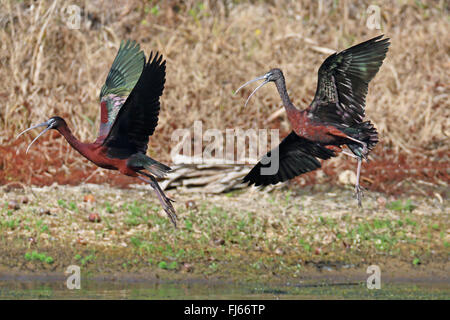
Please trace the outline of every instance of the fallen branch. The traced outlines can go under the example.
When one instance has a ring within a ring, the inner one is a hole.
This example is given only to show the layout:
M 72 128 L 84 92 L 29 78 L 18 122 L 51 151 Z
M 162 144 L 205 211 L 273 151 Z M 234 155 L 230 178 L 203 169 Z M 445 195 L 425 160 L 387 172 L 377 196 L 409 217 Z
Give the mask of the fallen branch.
M 187 160 L 188 164 L 173 165 L 171 172 L 166 175 L 160 182 L 161 188 L 166 189 L 176 188 L 186 192 L 212 193 L 214 194 L 227 192 L 247 187 L 247 183 L 243 183 L 243 179 L 253 166 L 252 164 L 233 164 L 211 163 L 191 164 L 199 159 L 183 159 Z M 265 188 L 265 191 L 269 192 L 275 188 L 273 186 Z

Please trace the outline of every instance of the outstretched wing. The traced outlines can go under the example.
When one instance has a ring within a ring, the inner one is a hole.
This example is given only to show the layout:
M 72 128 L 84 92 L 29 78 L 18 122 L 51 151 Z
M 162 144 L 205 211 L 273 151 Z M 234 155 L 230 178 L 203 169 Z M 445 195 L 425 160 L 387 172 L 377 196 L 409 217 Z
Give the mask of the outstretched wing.
M 314 116 L 325 122 L 331 122 L 343 124 L 349 126 L 361 122 L 365 115 L 365 99 L 368 89 L 368 84 L 378 71 L 387 53 L 389 44 L 389 39 L 382 39 L 383 35 L 379 36 L 349 48 L 339 53 L 334 53 L 325 60 L 319 69 L 317 87 L 314 99 L 307 111 Z
M 107 147 L 107 156 L 124 159 L 133 154 L 140 152 L 145 154 L 147 149 L 149 138 L 153 133 L 157 125 L 160 106 L 159 98 L 163 94 L 165 79 L 166 60 L 162 61 L 163 57 L 157 53 L 154 57 L 152 52 L 148 61 L 145 65 L 138 81 L 118 113 L 108 135 L 103 141 L 103 145 Z
M 107 136 L 112 125 L 120 109 L 128 96 L 136 84 L 142 72 L 145 62 L 145 55 L 143 51 L 140 51 L 140 46 L 134 41 L 122 41 L 118 52 L 112 65 L 105 82 L 101 89 L 100 95 L 101 111 L 101 118 L 99 135 L 98 139 L 102 140 Z
M 266 154 L 252 169 L 244 178 L 244 182 L 249 182 L 249 185 L 255 184 L 256 186 L 263 185 L 268 185 L 286 181 L 306 172 L 312 171 L 322 166 L 316 157 L 326 160 L 336 155 L 334 152 L 315 143 L 301 137 L 292 131 L 280 144 L 279 146 Z

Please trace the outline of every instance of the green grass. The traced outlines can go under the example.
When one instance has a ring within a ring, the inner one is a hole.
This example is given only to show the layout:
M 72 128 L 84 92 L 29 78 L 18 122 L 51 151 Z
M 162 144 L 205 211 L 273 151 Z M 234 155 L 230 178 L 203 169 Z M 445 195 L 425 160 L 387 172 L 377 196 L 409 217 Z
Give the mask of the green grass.
M 111 214 L 115 212 L 115 210 L 111 204 L 108 201 L 104 203 L 105 210 L 106 212 Z
M 70 201 L 68 207 L 69 210 L 73 211 L 78 212 L 78 208 L 76 202 L 72 201 Z
M 404 201 L 400 200 L 393 201 L 389 203 L 386 204 L 386 208 L 392 210 L 396 211 L 411 212 L 416 208 L 416 205 L 414 205 L 411 199 L 408 199 Z
M 38 251 L 34 251 L 30 252 L 26 252 L 24 256 L 25 260 L 30 261 L 39 261 L 44 262 L 48 264 L 53 264 L 54 260 L 53 257 L 49 256 L 48 257 L 46 253 L 38 253 Z
M 2 226 L 7 228 L 11 230 L 13 230 L 17 229 L 20 224 L 20 219 L 18 218 L 14 218 L 16 219 L 5 220 L 1 222 Z
M 59 206 L 63 208 L 67 208 L 68 207 L 66 201 L 62 199 L 59 199 L 57 202 Z

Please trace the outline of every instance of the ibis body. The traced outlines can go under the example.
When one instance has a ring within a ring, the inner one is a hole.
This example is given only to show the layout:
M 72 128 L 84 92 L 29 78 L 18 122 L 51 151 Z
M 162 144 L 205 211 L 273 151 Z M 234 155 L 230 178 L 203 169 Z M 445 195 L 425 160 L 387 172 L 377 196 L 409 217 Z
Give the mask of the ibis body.
M 269 152 L 244 178 L 244 182 L 258 186 L 264 186 L 286 181 L 304 173 L 320 168 L 321 164 L 318 159 L 326 160 L 336 156 L 340 152 L 356 158 L 358 162 L 355 189 L 359 207 L 361 204 L 362 191 L 359 182 L 362 160 L 365 159 L 378 142 L 378 133 L 370 121 L 364 120 L 365 114 L 365 99 L 368 89 L 368 84 L 378 71 L 388 51 L 389 39 L 382 39 L 382 35 L 339 52 L 331 55 L 321 64 L 318 73 L 318 81 L 315 96 L 309 107 L 304 110 L 299 110 L 291 101 L 287 91 L 283 72 L 277 68 L 272 69 L 264 75 L 250 81 L 241 86 L 237 91 L 248 84 L 260 80 L 265 80 L 250 95 L 246 101 L 246 105 L 253 94 L 268 82 L 274 82 L 284 105 L 292 131 L 280 144 L 277 148 Z M 272 154 L 277 154 L 278 170 L 274 173 L 266 174 L 261 170 L 272 165 Z M 341 150 L 344 145 L 349 148 L 350 152 Z
M 84 143 L 78 140 L 72 133 L 65 120 L 57 116 L 51 118 L 47 121 L 25 130 L 21 134 L 29 130 L 39 127 L 46 127 L 28 146 L 27 153 L 31 146 L 42 134 L 51 129 L 55 129 L 63 135 L 70 145 L 82 155 L 96 165 L 105 169 L 116 170 L 127 176 L 136 177 L 150 184 L 156 192 L 163 208 L 170 218 L 172 222 L 176 227 L 176 213 L 172 205 L 172 200 L 166 196 L 156 180 L 157 177 L 162 177 L 172 169 L 146 155 L 149 138 L 154 132 L 157 125 L 160 108 L 160 97 L 164 91 L 166 63 L 160 53 L 152 54 L 146 62 L 145 53 L 140 50 L 140 46 L 134 41 L 122 41 L 120 47 L 100 93 L 100 125 L 98 138 L 92 143 Z

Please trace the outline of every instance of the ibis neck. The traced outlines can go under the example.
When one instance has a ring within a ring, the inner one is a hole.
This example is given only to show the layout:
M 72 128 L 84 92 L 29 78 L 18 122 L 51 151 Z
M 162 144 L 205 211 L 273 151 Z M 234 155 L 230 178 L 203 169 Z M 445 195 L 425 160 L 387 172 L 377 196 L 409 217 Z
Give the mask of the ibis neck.
M 298 109 L 294 106 L 289 97 L 286 87 L 284 76 L 283 75 L 275 81 L 276 86 L 283 103 L 284 106 L 287 112 L 294 111 L 298 111 Z
M 79 141 L 72 133 L 71 131 L 66 124 L 65 124 L 57 128 L 57 129 L 64 137 L 70 145 L 82 155 L 89 159 L 90 159 L 87 153 L 88 153 L 88 145 L 84 143 Z

